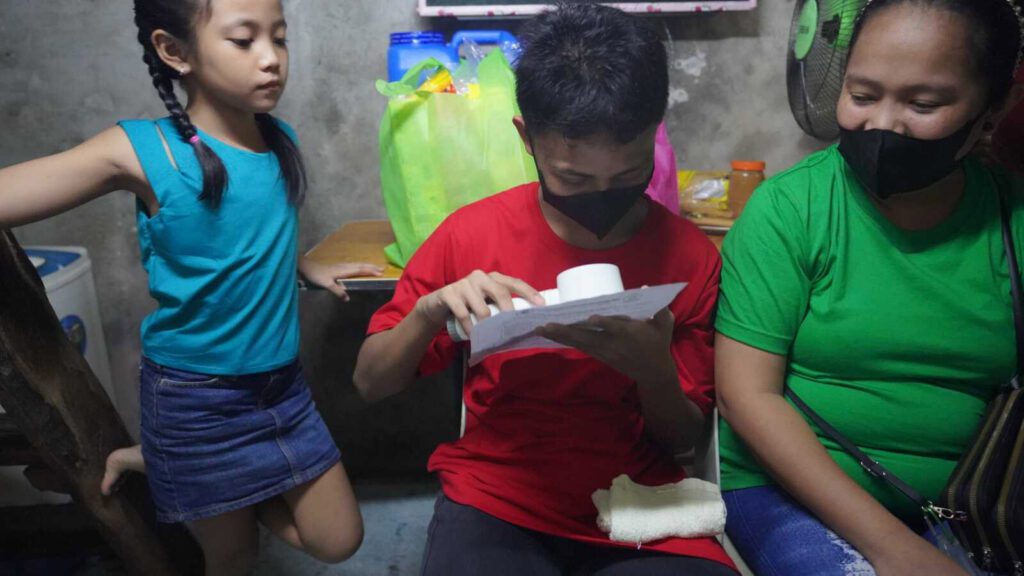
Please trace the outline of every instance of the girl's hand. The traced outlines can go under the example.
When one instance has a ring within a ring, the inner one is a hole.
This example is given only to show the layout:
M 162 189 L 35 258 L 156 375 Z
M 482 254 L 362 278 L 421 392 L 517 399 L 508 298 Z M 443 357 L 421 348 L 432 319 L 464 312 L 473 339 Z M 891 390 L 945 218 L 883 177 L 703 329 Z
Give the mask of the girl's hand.
M 350 298 L 342 280 L 350 278 L 371 276 L 378 277 L 384 273 L 384 267 L 368 263 L 346 263 L 327 265 L 302 257 L 300 260 L 299 271 L 306 280 L 331 292 L 343 301 L 348 302 Z

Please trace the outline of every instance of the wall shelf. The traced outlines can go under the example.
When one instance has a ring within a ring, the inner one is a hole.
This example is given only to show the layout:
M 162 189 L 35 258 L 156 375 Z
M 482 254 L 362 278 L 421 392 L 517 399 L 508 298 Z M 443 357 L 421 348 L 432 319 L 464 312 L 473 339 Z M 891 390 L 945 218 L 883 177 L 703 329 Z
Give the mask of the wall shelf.
M 531 16 L 552 8 L 552 4 L 537 3 L 533 0 L 507 0 L 499 4 L 488 3 L 478 0 L 418 0 L 418 14 L 423 17 L 498 18 L 510 18 Z M 757 5 L 757 0 L 673 1 L 639 0 L 641 1 L 609 2 L 602 3 L 619 8 L 627 12 L 657 15 L 663 15 L 708 12 L 754 10 Z

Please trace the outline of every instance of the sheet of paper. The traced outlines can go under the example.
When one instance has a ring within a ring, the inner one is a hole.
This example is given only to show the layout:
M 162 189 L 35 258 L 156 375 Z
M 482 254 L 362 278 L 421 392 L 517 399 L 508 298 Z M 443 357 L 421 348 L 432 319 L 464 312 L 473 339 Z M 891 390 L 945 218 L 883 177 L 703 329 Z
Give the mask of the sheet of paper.
M 536 329 L 547 324 L 554 323 L 569 325 L 585 321 L 593 316 L 620 316 L 640 320 L 652 318 L 657 312 L 668 306 L 687 284 L 683 283 L 670 284 L 629 290 L 614 294 L 553 305 L 505 312 L 487 318 L 474 325 L 471 340 L 470 366 L 475 365 L 492 353 L 529 348 L 561 348 L 565 346 L 533 334 Z

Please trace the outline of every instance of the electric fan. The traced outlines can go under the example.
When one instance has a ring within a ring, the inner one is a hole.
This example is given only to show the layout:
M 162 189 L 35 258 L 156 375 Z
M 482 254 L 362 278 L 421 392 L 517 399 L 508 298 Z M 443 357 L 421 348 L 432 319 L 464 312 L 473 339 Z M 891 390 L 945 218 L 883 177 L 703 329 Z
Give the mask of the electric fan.
M 787 60 L 787 82 L 790 107 L 797 122 L 806 133 L 821 140 L 832 140 L 838 137 L 839 129 L 836 119 L 836 104 L 841 92 L 844 71 L 851 37 L 856 20 L 868 0 L 798 0 L 792 22 Z

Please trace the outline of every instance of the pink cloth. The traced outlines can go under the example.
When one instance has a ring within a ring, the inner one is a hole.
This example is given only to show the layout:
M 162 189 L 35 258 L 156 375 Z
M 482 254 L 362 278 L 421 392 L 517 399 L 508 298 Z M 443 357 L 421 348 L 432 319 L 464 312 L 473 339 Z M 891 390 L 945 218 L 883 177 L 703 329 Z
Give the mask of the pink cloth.
M 653 178 L 646 192 L 649 197 L 665 207 L 674 214 L 678 215 L 680 211 L 680 203 L 678 191 L 678 179 L 675 153 L 668 135 L 666 126 L 663 121 L 657 129 L 655 145 L 655 162 Z

